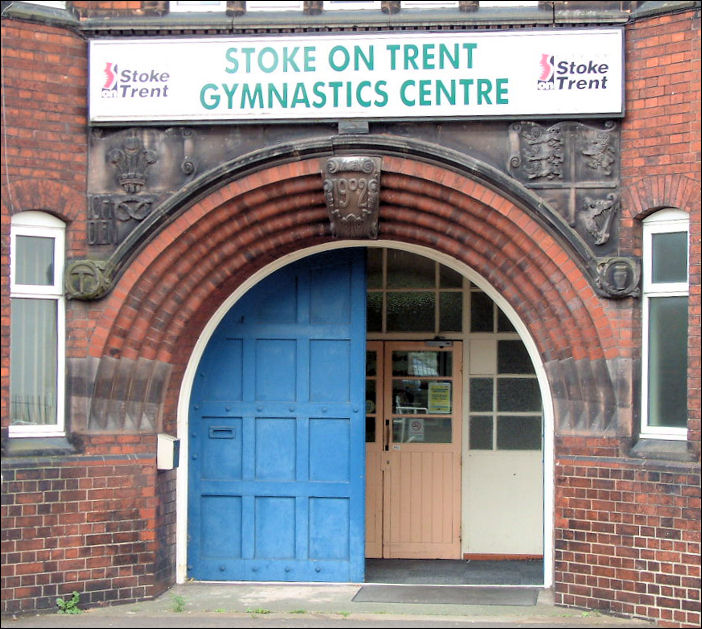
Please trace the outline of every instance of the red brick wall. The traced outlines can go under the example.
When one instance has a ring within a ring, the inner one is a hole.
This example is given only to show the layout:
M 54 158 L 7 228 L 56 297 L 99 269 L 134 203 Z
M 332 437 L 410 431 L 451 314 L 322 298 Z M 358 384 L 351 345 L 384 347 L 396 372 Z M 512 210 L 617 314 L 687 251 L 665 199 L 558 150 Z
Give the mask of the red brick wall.
M 622 229 L 630 228 L 635 249 L 640 254 L 641 227 L 638 220 L 654 210 L 667 206 L 676 207 L 690 213 L 690 276 L 688 381 L 689 439 L 696 445 L 699 457 L 700 429 L 700 384 L 701 372 L 700 261 L 701 257 L 700 196 L 679 204 L 681 190 L 688 185 L 699 191 L 701 179 L 700 162 L 701 131 L 700 118 L 701 104 L 700 13 L 699 9 L 639 20 L 626 28 L 626 117 L 622 126 L 622 149 L 621 170 L 624 199 Z
M 557 604 L 600 610 L 610 613 L 654 619 L 662 626 L 698 626 L 700 621 L 700 538 L 699 534 L 700 474 L 698 465 L 602 459 L 575 456 L 559 458 L 556 465 L 555 562 L 555 600 Z
M 698 455 L 696 464 L 622 459 L 615 443 L 606 446 L 606 440 L 563 439 L 556 444 L 555 593 L 557 603 L 655 619 L 660 626 L 698 626 L 700 622 L 700 237 L 700 36 L 699 10 L 643 19 L 628 25 L 626 33 L 627 114 L 622 127 L 623 244 L 630 238 L 632 249 L 641 254 L 641 227 L 639 219 L 657 209 L 674 206 L 690 213 L 690 297 L 688 375 L 689 439 Z M 637 356 L 641 335 L 639 312 L 634 310 L 629 333 Z
M 67 223 L 67 257 L 85 255 L 87 144 L 86 125 L 87 43 L 77 35 L 67 30 L 39 24 L 2 19 L 3 106 L 2 133 L 4 137 L 1 181 L 2 191 L 1 257 L 2 347 L 0 358 L 0 386 L 2 393 L 0 413 L 4 427 L 9 415 L 9 337 L 10 331 L 9 276 L 10 219 L 17 211 L 42 210 L 56 215 Z M 75 318 L 82 308 L 74 307 L 67 312 L 68 350 L 70 356 L 73 335 L 83 336 L 83 354 L 87 340 Z
M 116 601 L 132 601 L 152 596 L 160 590 L 155 587 L 154 569 L 156 556 L 156 518 L 158 503 L 156 492 L 155 437 L 97 437 L 88 445 L 95 454 L 52 458 L 3 459 L 2 468 L 2 614 L 56 608 L 56 599 L 78 590 L 82 605 L 93 605 Z

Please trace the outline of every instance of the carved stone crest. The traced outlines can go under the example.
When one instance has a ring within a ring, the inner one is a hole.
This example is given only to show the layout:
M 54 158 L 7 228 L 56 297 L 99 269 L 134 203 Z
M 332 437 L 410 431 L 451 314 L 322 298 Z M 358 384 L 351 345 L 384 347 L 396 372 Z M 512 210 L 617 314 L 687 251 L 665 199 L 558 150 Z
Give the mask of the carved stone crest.
M 381 161 L 380 157 L 350 156 L 348 157 L 334 157 L 321 160 L 324 195 L 330 219 L 332 235 L 336 238 L 347 238 L 354 239 L 369 238 L 374 239 L 378 237 L 378 215 Z
M 513 136 L 512 156 L 510 162 L 511 169 L 522 169 L 528 180 L 541 179 L 551 180 L 562 178 L 562 167 L 564 159 L 564 152 L 563 137 L 561 133 L 561 126 L 557 124 L 547 128 L 535 123 L 525 122 L 513 124 L 511 128 Z
M 606 243 L 609 239 L 612 222 L 617 212 L 619 205 L 616 193 L 609 193 L 605 199 L 597 199 L 586 196 L 582 213 L 583 221 L 587 230 L 593 238 L 594 244 L 599 245 Z
M 146 181 L 146 171 L 149 166 L 157 161 L 157 156 L 154 151 L 144 148 L 142 140 L 138 135 L 134 134 L 127 137 L 124 142 L 122 148 L 115 148 L 109 151 L 107 158 L 119 171 L 119 183 L 126 192 L 132 194 L 140 192 Z

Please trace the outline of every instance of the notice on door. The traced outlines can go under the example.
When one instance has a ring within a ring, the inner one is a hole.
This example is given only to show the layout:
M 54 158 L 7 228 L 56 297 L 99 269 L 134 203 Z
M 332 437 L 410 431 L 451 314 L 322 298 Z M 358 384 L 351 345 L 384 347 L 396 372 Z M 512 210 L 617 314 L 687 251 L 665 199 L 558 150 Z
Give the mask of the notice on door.
M 452 410 L 451 405 L 451 382 L 430 382 L 428 385 L 428 412 L 431 414 L 450 414 Z

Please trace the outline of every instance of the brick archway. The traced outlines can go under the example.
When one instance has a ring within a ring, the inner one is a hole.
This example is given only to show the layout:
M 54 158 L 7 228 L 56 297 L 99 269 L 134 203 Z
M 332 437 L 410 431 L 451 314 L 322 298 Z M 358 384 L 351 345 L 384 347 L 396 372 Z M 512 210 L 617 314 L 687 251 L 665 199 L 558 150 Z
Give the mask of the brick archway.
M 94 333 L 91 354 L 100 361 L 88 430 L 107 430 L 120 424 L 139 431 L 155 430 L 161 410 L 166 418 L 174 417 L 177 394 L 187 362 L 198 336 L 219 305 L 243 282 L 257 270 L 288 253 L 331 241 L 318 159 L 306 159 L 266 168 L 228 183 L 198 201 L 163 228 L 136 255 L 105 302 L 104 313 Z M 451 256 L 481 274 L 513 307 L 532 335 L 547 371 L 555 398 L 557 429 L 565 433 L 588 431 L 595 422 L 599 430 L 620 434 L 615 394 L 607 362 L 618 357 L 617 340 L 609 324 L 606 309 L 565 244 L 504 194 L 457 171 L 403 157 L 384 156 L 381 186 L 380 231 L 384 240 L 421 245 Z M 143 418 L 116 418 L 128 404 L 114 404 L 100 393 L 134 389 L 127 384 L 138 370 L 149 383 L 136 392 Z

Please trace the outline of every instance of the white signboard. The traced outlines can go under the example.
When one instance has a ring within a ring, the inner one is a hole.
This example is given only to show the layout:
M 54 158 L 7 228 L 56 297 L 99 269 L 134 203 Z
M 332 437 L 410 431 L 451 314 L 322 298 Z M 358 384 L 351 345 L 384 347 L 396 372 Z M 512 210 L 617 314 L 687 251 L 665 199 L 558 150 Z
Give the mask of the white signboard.
M 623 31 L 618 28 L 584 30 L 435 33 L 352 34 L 208 38 L 91 40 L 90 45 L 89 105 L 91 122 L 223 121 L 420 118 L 463 118 L 537 116 L 623 115 Z

